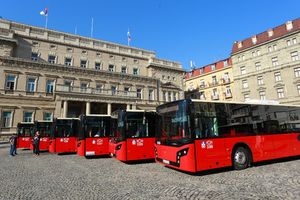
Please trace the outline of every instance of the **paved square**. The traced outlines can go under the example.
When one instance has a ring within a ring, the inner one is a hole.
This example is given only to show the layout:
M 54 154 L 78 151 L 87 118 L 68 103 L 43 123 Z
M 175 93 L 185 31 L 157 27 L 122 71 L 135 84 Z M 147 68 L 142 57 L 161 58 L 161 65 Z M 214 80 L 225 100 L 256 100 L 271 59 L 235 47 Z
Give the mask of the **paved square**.
M 2 145 L 0 148 L 0 186 L 0 199 L 148 199 L 258 199 L 300 199 L 300 158 L 282 162 L 256 166 L 242 171 L 223 170 L 212 173 L 196 175 L 191 175 L 169 169 L 159 164 L 154 163 L 132 164 L 131 165 L 125 164 L 115 159 L 107 158 L 88 159 L 74 155 L 54 155 L 47 153 L 43 153 L 38 157 L 33 155 L 31 151 L 27 151 L 19 150 L 17 156 L 13 157 L 8 157 L 8 148 Z

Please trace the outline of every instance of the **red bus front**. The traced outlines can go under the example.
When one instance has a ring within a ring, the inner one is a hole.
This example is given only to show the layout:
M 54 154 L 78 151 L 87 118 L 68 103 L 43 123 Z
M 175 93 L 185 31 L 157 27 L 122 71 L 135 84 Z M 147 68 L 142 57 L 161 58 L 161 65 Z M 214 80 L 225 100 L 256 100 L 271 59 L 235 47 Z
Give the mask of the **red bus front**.
M 35 121 L 34 126 L 34 133 L 35 135 L 36 131 L 39 131 L 40 137 L 40 142 L 39 147 L 40 151 L 49 151 L 50 140 L 50 136 L 52 124 L 52 121 Z M 31 142 L 30 149 L 33 150 L 33 145 Z
M 79 126 L 79 119 L 75 118 L 58 118 L 60 119 L 55 119 L 53 123 L 53 127 L 51 131 L 50 141 L 49 148 L 49 152 L 54 153 L 76 153 L 77 151 L 77 133 Z
M 109 136 L 111 123 L 111 119 L 110 116 L 104 115 L 82 115 L 80 118 L 80 128 L 78 137 L 77 150 L 77 154 L 81 156 L 97 156 L 108 155 L 109 153 Z
M 155 133 L 156 127 L 155 129 L 156 114 L 155 112 L 135 111 L 128 111 L 120 110 L 112 115 L 118 115 L 117 127 L 114 133 L 113 137 L 110 138 L 109 145 L 109 151 L 110 155 L 115 157 L 119 160 L 124 162 L 129 161 L 145 160 L 154 159 L 154 153 Z
M 34 123 L 28 122 L 20 122 L 22 123 L 18 123 L 17 128 L 17 148 L 30 149 L 30 146 L 32 142 L 32 138 L 34 130 Z
M 300 155 L 300 107 L 294 106 L 270 105 L 238 103 L 206 102 L 198 100 L 182 100 L 161 105 L 157 108 L 157 112 L 160 117 L 160 130 L 158 133 L 155 148 L 156 161 L 170 167 L 184 171 L 194 172 L 232 166 L 236 169 L 244 169 L 250 166 L 251 162 L 255 162 L 287 157 Z

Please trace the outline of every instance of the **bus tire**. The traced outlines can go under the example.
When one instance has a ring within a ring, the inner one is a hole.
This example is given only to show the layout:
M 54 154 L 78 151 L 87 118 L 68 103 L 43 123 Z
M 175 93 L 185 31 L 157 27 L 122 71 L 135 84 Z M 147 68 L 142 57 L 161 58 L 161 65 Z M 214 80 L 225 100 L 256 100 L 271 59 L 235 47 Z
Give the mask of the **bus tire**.
M 241 170 L 246 169 L 249 165 L 250 167 L 251 157 L 249 150 L 247 148 L 240 146 L 234 149 L 232 159 L 233 161 L 233 166 L 235 170 Z

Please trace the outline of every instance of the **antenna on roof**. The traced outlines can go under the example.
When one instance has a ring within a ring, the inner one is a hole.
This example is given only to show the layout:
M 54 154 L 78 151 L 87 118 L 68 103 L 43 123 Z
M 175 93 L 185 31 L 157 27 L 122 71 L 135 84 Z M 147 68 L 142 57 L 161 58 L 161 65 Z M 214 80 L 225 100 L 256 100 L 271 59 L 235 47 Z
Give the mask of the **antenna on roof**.
M 194 61 L 190 60 L 190 66 L 191 70 L 194 70 L 196 67 L 196 65 Z

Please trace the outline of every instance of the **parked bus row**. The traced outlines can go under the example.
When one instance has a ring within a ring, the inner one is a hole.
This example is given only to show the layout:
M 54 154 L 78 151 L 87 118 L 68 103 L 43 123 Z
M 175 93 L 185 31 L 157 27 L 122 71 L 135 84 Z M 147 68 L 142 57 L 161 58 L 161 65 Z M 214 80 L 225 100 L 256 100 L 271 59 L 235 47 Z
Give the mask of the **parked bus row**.
M 245 169 L 255 162 L 300 155 L 300 106 L 275 105 L 228 102 L 210 102 L 198 100 L 185 99 L 165 104 L 157 107 L 156 112 L 118 110 L 110 116 L 102 115 L 83 115 L 78 119 L 55 119 L 52 124 L 48 122 L 22 123 L 18 124 L 18 148 L 30 148 L 30 138 L 37 129 L 41 135 L 41 149 L 49 149 L 51 153 L 73 152 L 83 156 L 109 155 L 125 162 L 136 160 L 153 159 L 157 162 L 176 169 L 189 172 L 196 172 L 218 168 L 232 166 L 236 169 Z

